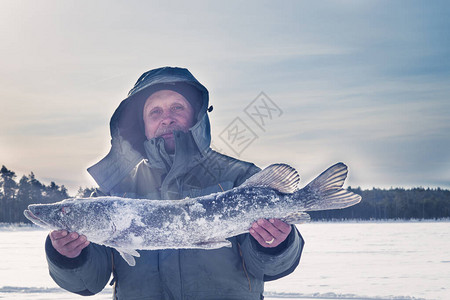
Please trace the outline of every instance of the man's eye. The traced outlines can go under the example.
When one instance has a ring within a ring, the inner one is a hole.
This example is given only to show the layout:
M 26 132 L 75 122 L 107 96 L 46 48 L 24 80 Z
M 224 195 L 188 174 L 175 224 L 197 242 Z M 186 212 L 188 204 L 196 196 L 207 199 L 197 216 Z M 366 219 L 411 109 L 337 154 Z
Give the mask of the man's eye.
M 175 111 L 183 110 L 185 108 L 181 105 L 175 105 L 177 106 L 173 106 L 172 109 Z
M 154 109 L 150 111 L 149 115 L 152 116 L 156 116 L 160 114 L 161 112 L 161 110 L 159 109 Z

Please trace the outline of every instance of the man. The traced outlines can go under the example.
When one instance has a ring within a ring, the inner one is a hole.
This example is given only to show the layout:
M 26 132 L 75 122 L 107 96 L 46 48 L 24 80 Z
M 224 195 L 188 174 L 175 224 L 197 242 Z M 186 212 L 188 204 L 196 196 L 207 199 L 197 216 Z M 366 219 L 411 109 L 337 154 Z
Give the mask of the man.
M 178 200 L 187 197 L 195 197 L 223 191 L 240 185 L 248 178 L 260 170 L 253 164 L 237 160 L 214 151 L 210 147 L 210 127 L 208 115 L 208 91 L 192 75 L 187 69 L 165 67 L 144 73 L 138 80 L 126 99 L 119 105 L 110 122 L 112 146 L 108 155 L 97 164 L 88 169 L 104 194 L 137 198 Z M 130 267 L 120 256 L 116 250 L 87 242 L 86 237 L 64 231 L 52 231 L 46 243 L 46 250 L 50 273 L 55 282 L 66 290 L 83 295 L 90 295 L 101 292 L 113 273 L 116 299 L 262 299 L 264 281 L 277 279 L 291 273 L 298 265 L 304 242 L 296 228 L 276 219 L 265 220 L 261 219 L 251 225 L 250 233 L 230 238 L 233 247 L 212 250 L 190 249 L 178 250 L 170 249 L 154 251 L 141 251 L 134 267 Z

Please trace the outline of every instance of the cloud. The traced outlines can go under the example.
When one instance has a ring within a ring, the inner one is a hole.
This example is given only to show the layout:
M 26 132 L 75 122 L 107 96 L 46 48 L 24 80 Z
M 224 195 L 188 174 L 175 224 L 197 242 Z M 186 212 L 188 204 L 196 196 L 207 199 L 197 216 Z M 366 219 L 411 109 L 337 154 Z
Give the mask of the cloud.
M 140 74 L 150 69 L 166 65 L 187 67 L 208 87 L 215 110 L 211 113 L 214 138 L 238 115 L 245 120 L 244 108 L 263 90 L 283 111 L 282 117 L 271 123 L 269 131 L 257 131 L 259 138 L 243 154 L 242 158 L 264 165 L 285 160 L 306 171 L 305 178 L 336 160 L 345 160 L 351 167 L 351 184 L 365 186 L 414 185 L 449 186 L 449 157 L 445 150 L 449 148 L 450 105 L 448 100 L 450 76 L 448 36 L 450 4 L 444 1 L 422 2 L 365 1 L 275 2 L 271 1 L 223 2 L 196 1 L 140 2 L 81 1 L 77 2 L 44 1 L 36 2 L 1 1 L 0 6 L 0 27 L 8 29 L 0 31 L 2 64 L 0 71 L 0 156 L 7 168 L 28 173 L 32 171 L 44 178 L 54 178 L 60 185 L 71 180 L 71 186 L 92 184 L 84 169 L 107 153 L 109 145 L 109 118 Z

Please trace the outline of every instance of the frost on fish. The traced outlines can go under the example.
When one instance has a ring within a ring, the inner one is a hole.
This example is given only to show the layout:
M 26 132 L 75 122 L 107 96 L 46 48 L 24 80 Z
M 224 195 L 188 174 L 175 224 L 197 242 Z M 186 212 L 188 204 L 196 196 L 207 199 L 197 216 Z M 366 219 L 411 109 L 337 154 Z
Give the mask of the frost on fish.
M 131 199 L 116 197 L 79 198 L 66 200 L 52 204 L 30 205 L 24 213 L 26 217 L 37 225 L 51 229 L 63 229 L 85 235 L 91 242 L 115 248 L 130 265 L 134 265 L 139 254 L 136 250 L 178 249 L 189 248 L 214 249 L 231 245 L 227 238 L 247 232 L 252 223 L 261 218 L 279 218 L 291 224 L 308 221 L 309 217 L 307 211 L 343 208 L 356 204 L 361 200 L 360 196 L 343 189 L 342 186 L 347 175 L 347 167 L 341 162 L 328 169 L 302 189 L 298 189 L 299 175 L 292 167 L 284 164 L 272 165 L 251 177 L 239 187 L 223 192 L 195 198 L 188 198 L 181 200 L 165 200 Z

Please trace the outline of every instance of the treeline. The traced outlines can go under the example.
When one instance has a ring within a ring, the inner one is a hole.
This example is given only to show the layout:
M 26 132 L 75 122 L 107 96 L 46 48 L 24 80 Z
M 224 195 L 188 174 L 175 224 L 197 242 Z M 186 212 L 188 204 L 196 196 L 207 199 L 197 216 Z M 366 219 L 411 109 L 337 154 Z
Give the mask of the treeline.
M 310 212 L 312 220 L 339 220 L 348 219 L 371 220 L 402 219 L 433 219 L 450 218 L 450 190 L 441 189 L 419 188 L 405 189 L 401 188 L 381 189 L 374 188 L 370 190 L 362 190 L 358 188 L 353 189 L 350 187 L 347 189 L 362 196 L 362 201 L 356 205 L 345 209 L 324 211 Z
M 70 197 L 64 185 L 59 186 L 54 182 L 52 182 L 48 185 L 43 184 L 35 178 L 33 171 L 27 176 L 22 176 L 18 182 L 17 179 L 17 175 L 12 171 L 3 166 L 0 170 L 0 222 L 10 223 L 25 222 L 29 222 L 23 214 L 23 212 L 29 204 L 40 203 L 50 203 L 57 202 Z M 78 192 L 78 196 L 86 197 L 90 195 L 93 189 L 88 188 L 84 189 L 80 188 Z
M 392 219 L 431 219 L 450 218 L 450 190 L 417 188 L 409 189 L 398 188 L 386 190 L 374 188 L 370 190 L 353 189 L 349 187 L 348 189 L 362 196 L 362 201 L 357 205 L 341 210 L 318 211 L 310 213 L 313 220 L 337 220 L 350 219 L 369 220 Z M 0 222 L 14 223 L 19 222 L 30 222 L 24 217 L 23 212 L 29 204 L 38 203 L 53 203 L 70 197 L 64 185 L 60 186 L 53 182 L 49 185 L 45 185 L 38 181 L 32 172 L 27 176 L 22 176 L 18 182 L 16 173 L 2 166 L 0 173 Z M 75 196 L 82 197 L 89 197 L 94 190 L 93 188 L 80 188 Z

